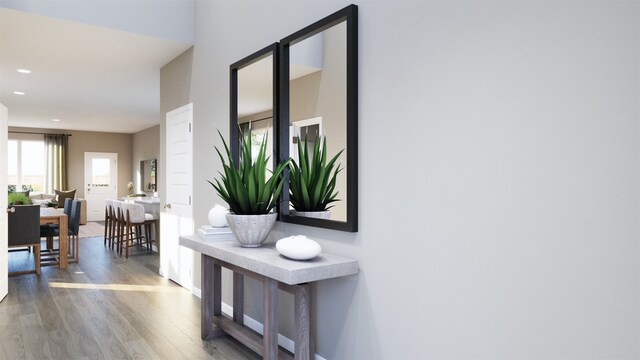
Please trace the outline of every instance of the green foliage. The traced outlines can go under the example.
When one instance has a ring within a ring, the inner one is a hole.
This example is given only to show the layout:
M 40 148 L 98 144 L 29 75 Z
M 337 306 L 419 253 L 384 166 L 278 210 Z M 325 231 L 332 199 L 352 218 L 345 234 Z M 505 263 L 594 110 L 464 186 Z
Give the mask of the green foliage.
M 327 163 L 326 144 L 326 138 L 322 138 L 322 147 L 320 147 L 320 141 L 316 141 L 313 152 L 313 156 L 310 159 L 306 137 L 303 146 L 302 141 L 298 141 L 299 165 L 293 160 L 290 167 L 289 177 L 290 191 L 290 200 L 291 204 L 296 211 L 324 211 L 329 209 L 333 206 L 328 206 L 331 202 L 340 201 L 336 198 L 339 193 L 335 190 L 337 174 L 342 170 L 339 163 L 334 170 L 335 163 L 343 151 L 343 149 Z
M 19 203 L 26 204 L 31 204 L 31 199 L 25 194 L 21 192 L 13 192 L 8 194 L 8 204 L 13 204 L 17 202 Z
M 224 145 L 226 155 L 226 159 L 216 146 L 215 149 L 221 159 L 224 172 L 220 173 L 221 180 L 214 179 L 214 182 L 208 181 L 215 189 L 220 197 L 226 201 L 231 211 L 237 215 L 254 215 L 267 214 L 277 205 L 284 181 L 282 174 L 284 170 L 289 164 L 289 160 L 279 164 L 267 180 L 267 167 L 270 157 L 266 157 L 266 135 L 264 136 L 260 145 L 258 156 L 255 162 L 252 161 L 251 133 L 244 137 L 243 142 L 241 160 L 239 166 L 234 162 L 228 147 L 221 133 L 218 131 Z

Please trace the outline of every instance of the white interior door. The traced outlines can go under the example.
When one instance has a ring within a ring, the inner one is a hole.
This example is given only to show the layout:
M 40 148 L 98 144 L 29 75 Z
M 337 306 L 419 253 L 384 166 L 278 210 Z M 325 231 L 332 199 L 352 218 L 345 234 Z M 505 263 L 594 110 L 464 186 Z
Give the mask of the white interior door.
M 317 117 L 313 118 L 305 119 L 293 122 L 289 129 L 289 143 L 290 157 L 294 159 L 297 162 L 299 162 L 298 146 L 297 143 L 299 141 L 304 141 L 305 136 L 307 129 L 316 128 L 318 132 L 316 136 L 322 136 L 323 132 L 322 123 L 322 117 Z M 314 144 L 310 143 L 308 144 L 312 151 Z
M 87 202 L 87 221 L 100 221 L 104 219 L 104 208 L 106 199 L 115 199 L 117 195 L 117 153 L 107 153 L 85 152 L 84 166 L 85 172 L 84 178 L 85 192 L 84 196 Z
M 4 105 L 0 104 L 0 190 L 0 251 L 0 302 L 4 299 L 8 293 L 8 243 L 7 232 L 8 226 L 6 208 L 7 210 L 7 197 L 4 195 L 7 188 L 7 155 L 8 129 L 7 124 L 8 110 Z
M 194 234 L 194 228 L 192 201 L 193 145 L 192 129 L 193 109 L 192 103 L 167 113 L 166 118 L 166 157 L 166 188 L 165 205 L 161 215 L 161 260 L 160 274 L 191 290 L 193 283 L 193 251 L 179 245 L 179 236 Z

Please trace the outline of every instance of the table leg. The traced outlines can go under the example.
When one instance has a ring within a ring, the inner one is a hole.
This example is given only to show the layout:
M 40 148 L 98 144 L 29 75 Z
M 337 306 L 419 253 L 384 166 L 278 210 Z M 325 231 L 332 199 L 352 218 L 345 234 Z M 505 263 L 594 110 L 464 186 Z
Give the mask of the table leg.
M 294 336 L 295 348 L 294 355 L 296 360 L 301 359 L 313 359 L 315 351 L 311 324 L 312 309 L 311 284 L 303 284 L 295 286 L 294 299 Z
M 213 272 L 213 299 L 214 303 L 213 310 L 213 315 L 218 316 L 222 314 L 221 307 L 222 302 L 221 285 L 221 281 L 222 269 L 220 265 L 216 264 L 214 259 Z
M 66 269 L 68 265 L 68 251 L 69 247 L 68 240 L 68 221 L 66 216 L 59 218 L 59 269 Z
M 243 308 L 244 306 L 244 275 L 234 271 L 233 274 L 233 281 L 234 285 L 233 294 L 233 320 L 240 325 L 244 325 L 244 318 L 243 320 L 244 312 Z
M 201 296 L 201 338 L 204 340 L 208 339 L 214 336 L 213 321 L 213 316 L 220 313 L 220 302 L 217 302 L 218 308 L 216 309 L 216 297 L 220 298 L 220 277 L 216 278 L 215 265 L 213 259 L 209 255 L 201 254 L 201 279 L 202 283 Z M 216 310 L 219 312 L 216 314 Z
M 278 359 L 278 327 L 277 320 L 278 284 L 276 280 L 265 277 L 263 280 L 263 311 L 264 315 L 263 324 L 263 359 Z

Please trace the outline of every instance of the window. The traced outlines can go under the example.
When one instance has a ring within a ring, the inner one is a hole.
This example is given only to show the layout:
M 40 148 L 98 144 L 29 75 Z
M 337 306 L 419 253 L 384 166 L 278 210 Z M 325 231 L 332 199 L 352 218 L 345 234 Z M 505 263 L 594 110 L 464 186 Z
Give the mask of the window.
M 92 161 L 92 182 L 93 186 L 110 186 L 110 159 L 106 158 L 93 158 Z
M 263 119 L 255 120 L 251 120 L 245 123 L 239 124 L 240 128 L 239 139 L 240 153 L 239 155 L 242 159 L 242 147 L 244 138 L 249 131 L 251 132 L 251 147 L 252 161 L 256 161 L 263 140 L 266 136 L 267 141 L 266 148 L 266 153 L 269 157 L 273 148 L 273 119 L 269 117 Z M 273 171 L 273 158 L 266 164 L 269 171 Z
M 45 152 L 43 140 L 8 140 L 8 179 L 9 191 L 24 191 L 43 192 L 45 183 Z

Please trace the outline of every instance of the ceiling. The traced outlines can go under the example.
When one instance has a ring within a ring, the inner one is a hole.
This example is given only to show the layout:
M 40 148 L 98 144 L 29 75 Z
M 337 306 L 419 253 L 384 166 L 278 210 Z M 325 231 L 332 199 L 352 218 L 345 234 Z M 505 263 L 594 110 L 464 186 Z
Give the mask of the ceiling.
M 0 8 L 0 102 L 9 109 L 9 126 L 125 133 L 134 133 L 160 123 L 160 68 L 189 48 L 190 44 L 54 18 L 18 11 Z M 22 68 L 31 70 L 31 74 L 23 74 L 16 71 Z M 21 91 L 26 95 L 16 95 L 13 91 Z

